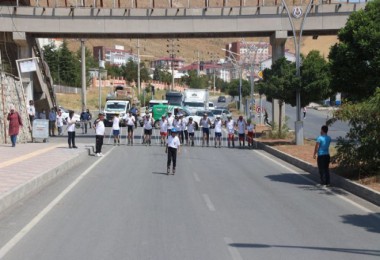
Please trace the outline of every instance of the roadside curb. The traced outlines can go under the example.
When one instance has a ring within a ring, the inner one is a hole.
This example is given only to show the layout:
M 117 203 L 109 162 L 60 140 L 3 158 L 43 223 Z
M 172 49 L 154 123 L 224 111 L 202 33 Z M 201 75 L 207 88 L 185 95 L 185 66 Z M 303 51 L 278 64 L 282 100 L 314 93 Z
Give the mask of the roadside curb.
M 58 177 L 78 164 L 87 158 L 92 151 L 91 147 L 87 146 L 84 151 L 76 156 L 45 172 L 25 183 L 17 187 L 0 197 L 0 213 L 1 213 L 19 201 L 25 198 L 30 195 L 39 191 Z
M 347 179 L 335 174 L 331 174 L 331 181 L 334 186 L 341 188 L 380 207 L 380 192 L 370 189 L 365 186 Z M 257 143 L 257 148 L 265 151 L 280 159 L 293 165 L 311 174 L 307 176 L 316 181 L 319 182 L 319 175 L 318 168 L 312 165 L 307 162 L 291 156 L 283 152 L 273 148 L 260 142 L 256 141 Z

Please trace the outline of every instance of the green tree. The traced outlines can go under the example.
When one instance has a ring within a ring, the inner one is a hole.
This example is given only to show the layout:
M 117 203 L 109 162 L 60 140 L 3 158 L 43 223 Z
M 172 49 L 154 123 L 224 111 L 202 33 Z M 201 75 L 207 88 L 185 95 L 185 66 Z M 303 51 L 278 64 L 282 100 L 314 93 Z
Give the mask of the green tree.
M 45 45 L 43 48 L 44 58 L 48 65 L 50 70 L 50 73 L 52 77 L 54 82 L 58 83 L 59 81 L 59 71 L 58 66 L 59 68 L 58 61 L 58 52 L 53 44 L 48 44 L 50 45 Z
M 348 121 L 351 127 L 345 138 L 338 138 L 337 145 L 336 144 L 337 154 L 332 158 L 339 163 L 339 166 L 356 174 L 357 174 L 360 179 L 361 174 L 380 174 L 380 90 L 378 87 L 374 94 L 369 100 L 355 104 L 351 103 L 345 104 L 335 114 L 335 118 L 328 123 L 330 124 L 338 120 L 343 120 Z
M 234 96 L 239 96 L 239 90 L 240 80 L 238 79 L 233 79 L 227 86 L 227 91 L 229 95 Z M 245 97 L 249 95 L 250 93 L 250 82 L 246 80 L 242 80 L 242 97 Z
M 64 41 L 60 48 L 58 50 L 58 66 L 59 82 L 60 82 L 66 85 L 75 87 L 79 87 L 78 82 L 78 65 L 79 61 L 78 61 L 76 56 L 68 49 L 67 41 Z
M 331 86 L 334 91 L 346 93 L 346 99 L 353 101 L 357 101 L 364 100 L 372 96 L 376 88 L 380 86 L 380 0 L 374 0 L 368 2 L 364 10 L 360 10 L 352 13 L 349 18 L 344 28 L 339 31 L 338 38 L 340 42 L 336 44 L 331 48 L 329 56 L 330 62 L 330 67 L 332 78 Z
M 204 75 L 200 76 L 197 75 L 197 71 L 196 70 L 192 70 L 190 71 L 189 71 L 187 76 L 183 76 L 181 80 L 187 85 L 191 88 L 199 89 L 203 89 L 208 88 L 209 84 L 209 77 Z
M 132 82 L 137 82 L 138 76 L 138 64 L 131 59 L 126 63 L 126 65 L 121 66 L 122 72 L 123 70 L 122 74 L 127 81 Z M 145 63 L 140 63 L 140 80 L 146 82 L 150 80 L 149 72 L 147 68 L 146 67 Z

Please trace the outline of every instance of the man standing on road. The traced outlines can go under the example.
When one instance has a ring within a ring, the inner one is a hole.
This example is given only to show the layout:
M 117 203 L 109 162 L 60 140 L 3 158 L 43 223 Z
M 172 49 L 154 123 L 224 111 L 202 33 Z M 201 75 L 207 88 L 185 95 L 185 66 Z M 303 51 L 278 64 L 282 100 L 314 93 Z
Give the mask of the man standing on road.
M 133 147 L 133 132 L 135 125 L 136 119 L 134 115 L 133 117 L 132 111 L 129 111 L 128 115 L 125 115 L 123 119 L 126 121 L 128 137 L 128 145 L 132 145 Z
M 165 115 L 162 115 L 162 117 L 159 124 L 160 126 L 160 135 L 161 141 L 160 139 L 160 144 L 162 147 L 165 143 L 166 137 L 167 139 L 168 126 L 168 122 Z
M 216 117 L 214 131 L 215 129 L 215 148 L 217 148 L 217 145 L 220 149 L 221 148 L 221 144 L 222 128 L 222 122 L 220 116 L 221 115 L 217 115 Z M 218 144 L 218 142 L 219 143 L 219 147 Z
M 137 126 L 137 116 L 138 110 L 135 105 L 136 104 L 132 104 L 132 106 L 130 110 L 129 110 L 134 118 L 135 118 L 135 122 L 134 123 L 136 128 Z
M 152 118 L 151 118 L 149 113 L 147 114 L 146 115 L 144 121 L 144 142 L 146 146 L 151 145 L 151 138 L 153 129 L 153 125 L 154 123 Z
M 167 165 L 167 173 L 169 176 L 170 172 L 171 161 L 173 161 L 173 165 L 172 172 L 173 176 L 175 174 L 176 166 L 177 150 L 179 154 L 180 152 L 180 141 L 178 137 L 177 135 L 176 137 L 177 132 L 176 128 L 173 128 L 170 135 L 167 140 L 166 148 L 165 152 L 168 154 Z
M 99 112 L 98 119 L 95 120 L 94 125 L 96 137 L 96 147 L 95 156 L 99 157 L 103 156 L 102 151 L 101 153 L 102 148 L 105 131 L 104 118 L 104 114 Z
M 244 121 L 243 116 L 239 116 L 239 118 L 237 122 L 237 127 L 239 138 L 239 145 L 240 149 L 241 147 L 245 147 L 245 132 L 247 124 L 245 120 Z M 243 142 L 243 146 L 242 145 Z
M 172 115 L 172 111 L 168 111 L 168 115 L 167 119 L 168 123 L 168 136 L 172 135 L 171 134 L 171 130 L 173 127 L 174 119 L 175 119 Z
M 318 167 L 320 175 L 321 185 L 330 186 L 330 180 L 329 165 L 330 161 L 329 148 L 331 141 L 331 137 L 327 135 L 328 131 L 328 127 L 325 125 L 321 127 L 321 129 L 320 136 L 317 138 L 313 156 L 314 160 L 318 154 L 317 161 Z
M 200 125 L 202 128 L 203 135 L 202 142 L 202 146 L 203 148 L 206 141 L 207 143 L 207 148 L 209 145 L 209 137 L 211 122 L 209 118 L 208 117 L 207 113 L 204 113 L 204 115 L 202 119 L 200 121 Z
M 226 126 L 228 133 L 228 147 L 230 148 L 232 141 L 232 146 L 234 149 L 234 137 L 235 127 L 235 123 L 231 116 L 228 116 L 228 121 L 226 122 Z

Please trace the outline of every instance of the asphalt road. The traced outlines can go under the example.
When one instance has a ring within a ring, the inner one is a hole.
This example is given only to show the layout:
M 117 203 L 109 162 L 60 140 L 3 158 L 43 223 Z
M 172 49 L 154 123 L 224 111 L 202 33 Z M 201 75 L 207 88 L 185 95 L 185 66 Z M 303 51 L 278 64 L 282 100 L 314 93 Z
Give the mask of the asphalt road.
M 35 260 L 100 259 L 208 260 L 301 259 L 345 259 L 379 259 L 380 210 L 375 206 L 371 211 L 347 199 L 344 191 L 333 192 L 315 186 L 313 182 L 302 176 L 302 172 L 282 162 L 259 150 L 222 149 L 193 147 L 185 147 L 178 159 L 177 174 L 173 176 L 166 176 L 166 156 L 162 147 L 156 145 L 151 147 L 137 145 L 133 147 L 125 146 L 106 146 L 107 156 L 100 158 L 91 157 L 44 190 L 0 216 L 0 258 L 10 260 L 31 259 Z

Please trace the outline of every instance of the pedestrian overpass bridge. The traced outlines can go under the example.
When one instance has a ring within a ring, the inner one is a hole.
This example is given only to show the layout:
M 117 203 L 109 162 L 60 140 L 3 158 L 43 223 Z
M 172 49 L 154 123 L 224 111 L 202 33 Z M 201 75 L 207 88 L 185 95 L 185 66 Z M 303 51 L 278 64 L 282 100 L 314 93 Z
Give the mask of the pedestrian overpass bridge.
M 292 29 L 285 9 L 280 1 L 266 5 L 264 0 L 258 0 L 256 4 L 246 5 L 246 0 L 241 0 L 239 6 L 225 6 L 226 0 L 222 1 L 224 6 L 210 6 L 209 0 L 205 0 L 203 7 L 175 7 L 170 0 L 167 7 L 156 7 L 155 0 L 150 0 L 150 4 L 143 8 L 139 8 L 136 0 L 128 0 L 129 7 L 121 8 L 128 4 L 119 2 L 124 0 L 114 0 L 110 7 L 96 6 L 96 0 L 89 6 L 68 5 L 61 6 L 49 4 L 49 0 L 42 7 L 42 1 L 37 1 L 35 6 L 16 5 L 19 1 L 9 0 L 10 5 L 0 7 L 0 32 L 7 32 L 12 33 L 16 39 L 22 34 L 26 34 L 32 37 L 71 38 L 165 38 L 240 37 L 271 36 L 276 32 L 284 32 L 288 35 L 292 35 Z M 304 35 L 336 35 L 338 30 L 344 26 L 348 17 L 352 12 L 364 8 L 365 3 L 354 3 L 346 2 L 326 3 L 315 0 L 304 26 Z M 82 5 L 86 0 L 81 0 Z M 100 0 L 102 6 L 104 1 Z

